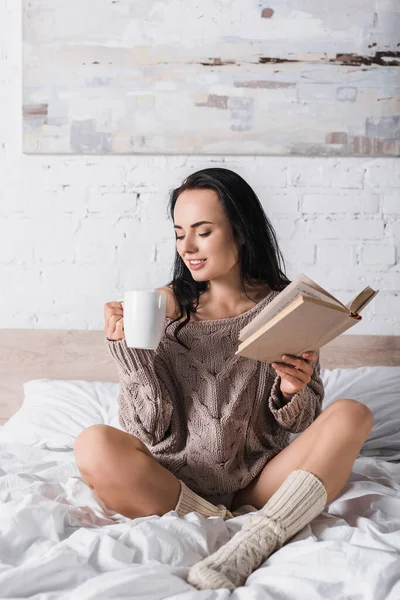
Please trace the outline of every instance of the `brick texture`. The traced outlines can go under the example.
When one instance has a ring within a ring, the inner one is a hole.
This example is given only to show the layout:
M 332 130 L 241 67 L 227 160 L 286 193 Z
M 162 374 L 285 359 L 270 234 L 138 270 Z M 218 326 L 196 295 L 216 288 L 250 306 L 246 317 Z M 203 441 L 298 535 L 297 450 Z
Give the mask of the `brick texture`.
M 169 191 L 191 172 L 205 167 L 220 166 L 236 170 L 254 187 L 277 232 L 290 278 L 303 271 L 345 302 L 367 285 L 379 287 L 381 294 L 368 306 L 363 320 L 351 333 L 400 334 L 400 161 L 396 159 L 291 157 L 113 156 L 29 156 L 21 153 L 21 8 L 18 2 L 2 2 L 0 6 L 0 208 L 0 276 L 3 283 L 0 292 L 0 328 L 103 329 L 103 306 L 106 301 L 120 299 L 124 289 L 153 288 L 165 284 L 170 277 L 174 250 L 174 234 L 166 212 Z

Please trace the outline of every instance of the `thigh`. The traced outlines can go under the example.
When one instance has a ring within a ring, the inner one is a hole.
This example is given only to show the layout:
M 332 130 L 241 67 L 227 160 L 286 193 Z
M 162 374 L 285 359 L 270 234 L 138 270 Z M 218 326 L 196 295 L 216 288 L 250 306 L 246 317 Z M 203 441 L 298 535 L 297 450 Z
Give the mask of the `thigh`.
M 245 488 L 236 492 L 232 504 L 232 510 L 236 510 L 239 507 L 245 504 L 249 504 L 259 509 L 262 507 L 282 484 L 290 473 L 300 465 L 310 452 L 316 438 L 318 430 L 323 422 L 330 417 L 327 409 L 303 432 L 286 447 L 270 460 L 257 477 Z
M 246 504 L 250 504 L 258 509 L 262 508 L 265 504 L 282 484 L 288 476 L 296 467 L 304 456 L 310 451 L 309 440 L 313 435 L 312 424 L 310 427 L 269 461 L 258 475 L 244 488 L 236 493 L 232 502 L 232 511 Z
M 327 487 L 328 497 L 334 497 L 343 478 L 343 473 L 351 472 L 351 468 L 359 453 L 360 448 L 367 437 L 372 427 L 372 414 L 364 405 L 351 399 L 341 399 L 334 402 L 322 412 L 316 420 L 291 443 L 271 460 L 267 464 L 258 476 L 245 488 L 236 493 L 232 506 L 233 510 L 242 505 L 248 503 L 259 509 L 263 506 L 281 485 L 290 473 L 306 464 L 312 472 L 320 471 L 327 475 L 328 486 Z
M 179 497 L 180 489 L 180 482 L 172 473 L 158 463 L 146 446 L 136 437 L 128 433 L 107 425 L 95 425 L 86 429 L 77 437 L 74 448 L 77 465 L 83 478 L 105 503 L 119 512 L 132 518 L 139 516 L 157 514 L 161 515 L 175 508 Z

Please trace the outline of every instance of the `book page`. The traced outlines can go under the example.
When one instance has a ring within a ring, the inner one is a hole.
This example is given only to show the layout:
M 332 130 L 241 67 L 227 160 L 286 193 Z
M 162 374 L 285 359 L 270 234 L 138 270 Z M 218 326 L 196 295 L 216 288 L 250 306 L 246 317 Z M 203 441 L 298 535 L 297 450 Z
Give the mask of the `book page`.
M 344 308 L 348 308 L 347 307 L 331 294 L 308 277 L 304 274 L 300 274 L 296 279 L 300 280 L 311 287 L 320 292 L 329 298 L 330 298 L 335 302 L 336 302 Z
M 242 329 L 239 336 L 241 342 L 251 335 L 263 324 L 273 318 L 301 295 L 302 295 L 326 301 L 336 306 L 346 308 L 343 304 L 306 276 L 302 273 L 290 284 L 273 300 L 246 326 Z
M 349 311 L 326 301 L 302 296 L 295 301 L 282 314 L 267 322 L 252 335 L 239 345 L 236 355 L 242 356 L 269 363 L 273 361 L 281 362 L 281 357 L 283 353 L 299 356 L 305 350 L 317 350 L 361 320 L 361 317 L 351 317 Z
M 366 288 L 359 293 L 346 304 L 346 307 L 353 313 L 358 313 L 365 308 L 374 297 L 378 294 L 379 290 L 375 291 L 371 287 L 367 286 Z

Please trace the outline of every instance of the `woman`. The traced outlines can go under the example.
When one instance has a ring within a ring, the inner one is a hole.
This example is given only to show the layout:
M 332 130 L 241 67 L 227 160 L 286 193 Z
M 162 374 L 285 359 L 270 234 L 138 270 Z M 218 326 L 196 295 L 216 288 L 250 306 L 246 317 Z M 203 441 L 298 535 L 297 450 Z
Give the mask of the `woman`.
M 105 331 L 110 352 L 117 362 L 120 380 L 119 419 L 124 431 L 104 425 L 91 426 L 78 436 L 74 450 L 83 477 L 108 507 L 131 518 L 176 510 L 180 517 L 194 510 L 205 516 L 220 516 L 225 519 L 244 512 L 259 511 L 247 519 L 242 529 L 224 546 L 189 569 L 188 582 L 200 589 L 226 587 L 234 590 L 265 559 L 312 520 L 339 493 L 348 478 L 357 455 L 372 426 L 372 415 L 364 405 L 349 399 L 337 400 L 321 414 L 323 392 L 317 351 L 310 351 L 301 357 L 283 356 L 282 361 L 271 365 L 235 355 L 239 332 L 290 282 L 280 269 L 281 256 L 273 229 L 254 191 L 239 175 L 227 169 L 211 168 L 192 174 L 171 194 L 170 211 L 176 234 L 176 255 L 172 282 L 159 290 L 167 295 L 166 331 L 156 351 L 127 348 L 124 337 L 122 304 L 109 301 L 105 306 Z M 289 445 L 290 432 L 303 432 Z

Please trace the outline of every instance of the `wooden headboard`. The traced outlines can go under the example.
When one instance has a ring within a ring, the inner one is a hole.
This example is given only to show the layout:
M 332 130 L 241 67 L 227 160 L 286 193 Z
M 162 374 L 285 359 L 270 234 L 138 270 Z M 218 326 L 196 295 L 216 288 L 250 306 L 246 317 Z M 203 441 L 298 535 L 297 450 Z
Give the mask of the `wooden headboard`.
M 0 331 L 0 424 L 6 421 L 22 405 L 23 395 L 23 382 L 39 378 L 118 382 L 116 366 L 106 347 L 103 331 L 35 330 L 9 329 Z M 384 365 L 391 366 L 400 365 L 400 336 L 342 335 L 321 349 L 321 366 L 327 368 L 352 367 L 376 365 Z

